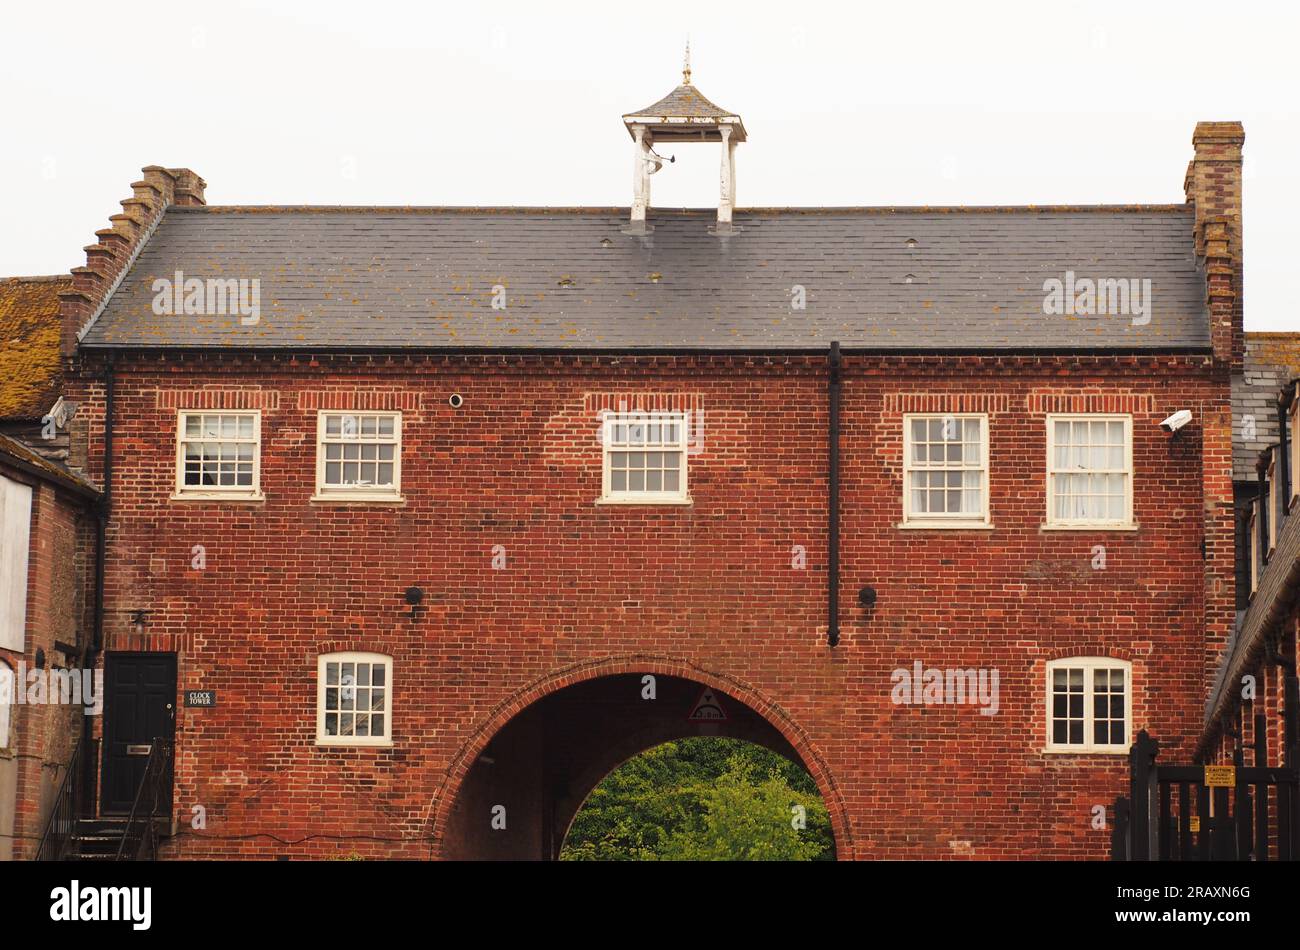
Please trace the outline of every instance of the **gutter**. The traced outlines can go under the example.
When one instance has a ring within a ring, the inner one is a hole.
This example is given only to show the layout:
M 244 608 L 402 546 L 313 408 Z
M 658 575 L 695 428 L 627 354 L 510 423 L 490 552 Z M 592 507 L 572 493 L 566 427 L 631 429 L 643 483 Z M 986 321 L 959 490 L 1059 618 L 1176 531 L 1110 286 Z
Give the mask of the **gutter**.
M 833 649 L 840 642 L 839 621 L 839 567 L 840 543 L 839 539 L 840 445 L 841 378 L 842 372 L 840 344 L 832 341 L 829 354 L 828 407 L 828 472 L 828 620 L 827 645 Z

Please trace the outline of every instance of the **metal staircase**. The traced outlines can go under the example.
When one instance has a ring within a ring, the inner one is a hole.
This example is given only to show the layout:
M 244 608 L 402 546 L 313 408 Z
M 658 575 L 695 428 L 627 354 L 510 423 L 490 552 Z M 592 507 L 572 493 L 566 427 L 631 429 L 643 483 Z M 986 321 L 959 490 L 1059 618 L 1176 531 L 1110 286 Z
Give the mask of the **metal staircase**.
M 169 833 L 170 815 L 165 791 L 174 753 L 173 743 L 160 738 L 154 740 L 129 816 L 93 816 L 93 792 L 89 784 L 95 772 L 96 745 L 78 741 L 57 794 L 35 858 L 39 861 L 115 861 L 156 860 L 159 841 Z

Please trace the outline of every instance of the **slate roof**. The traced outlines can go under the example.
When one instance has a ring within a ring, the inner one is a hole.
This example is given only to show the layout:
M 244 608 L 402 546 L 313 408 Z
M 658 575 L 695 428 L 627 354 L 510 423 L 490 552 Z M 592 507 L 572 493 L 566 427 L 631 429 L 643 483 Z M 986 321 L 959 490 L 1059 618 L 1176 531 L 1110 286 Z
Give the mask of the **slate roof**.
M 0 421 L 37 421 L 57 402 L 62 386 L 62 369 L 60 359 L 60 325 L 58 292 L 71 288 L 71 276 L 65 275 L 53 277 L 16 277 L 0 279 Z
M 1255 483 L 1257 479 L 1256 465 L 1260 452 L 1279 441 L 1280 436 L 1277 415 L 1277 398 L 1281 389 L 1300 375 L 1300 333 L 1246 333 L 1244 373 L 1232 379 L 1232 399 L 1234 420 L 1233 455 L 1234 480 Z M 1245 439 L 1247 428 L 1244 421 L 1247 415 L 1254 417 L 1255 439 Z
M 90 346 L 387 348 L 644 351 L 809 351 L 840 341 L 846 349 L 998 351 L 1024 349 L 1203 350 L 1209 346 L 1204 279 L 1193 258 L 1191 211 L 1181 205 L 1116 207 L 960 209 L 791 209 L 738 211 L 735 236 L 711 234 L 715 210 L 651 211 L 649 236 L 625 235 L 627 209 L 171 208 L 83 342 Z M 1043 311 L 1045 279 L 1064 279 L 1067 270 L 1080 276 L 1151 279 L 1154 305 L 1149 325 L 1135 327 L 1128 317 L 1047 316 Z M 261 318 L 257 325 L 242 326 L 238 313 L 214 315 L 154 314 L 152 282 L 178 271 L 187 278 L 260 279 Z M 506 309 L 492 309 L 494 285 L 506 287 Z M 791 308 L 800 286 L 806 294 L 806 310 Z
M 666 118 L 719 118 L 736 117 L 736 113 L 730 112 L 719 107 L 702 95 L 694 85 L 682 84 L 656 103 L 645 108 L 625 114 L 624 118 L 631 116 L 652 116 Z

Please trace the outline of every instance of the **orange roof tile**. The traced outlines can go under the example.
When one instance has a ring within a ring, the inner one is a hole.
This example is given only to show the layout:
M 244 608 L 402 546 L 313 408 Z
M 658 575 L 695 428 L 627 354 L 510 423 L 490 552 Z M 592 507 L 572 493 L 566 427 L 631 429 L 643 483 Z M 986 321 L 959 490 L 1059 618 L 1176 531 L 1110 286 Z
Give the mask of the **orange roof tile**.
M 0 278 L 0 420 L 38 420 L 54 403 L 60 394 L 62 383 L 60 352 L 59 292 L 71 288 L 71 276 L 62 275 L 54 277 L 26 277 Z

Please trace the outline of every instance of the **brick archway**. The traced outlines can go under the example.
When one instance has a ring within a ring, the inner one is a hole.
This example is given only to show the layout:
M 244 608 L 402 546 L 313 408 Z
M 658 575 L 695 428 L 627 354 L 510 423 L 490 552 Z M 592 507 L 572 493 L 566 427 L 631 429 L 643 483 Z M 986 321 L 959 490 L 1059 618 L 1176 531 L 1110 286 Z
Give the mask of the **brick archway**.
M 582 662 L 557 670 L 522 688 L 498 704 L 463 743 L 430 805 L 430 855 L 443 858 L 473 856 L 447 832 L 454 823 L 472 770 L 496 739 L 544 701 L 581 687 L 621 677 L 651 674 L 718 690 L 727 699 L 744 707 L 729 725 L 705 733 L 746 739 L 772 748 L 799 762 L 812 776 L 830 817 L 837 853 L 842 859 L 852 857 L 853 850 L 844 803 L 828 767 L 806 733 L 782 709 L 751 685 L 729 676 L 717 674 L 683 659 L 659 655 L 637 654 Z M 628 758 L 665 740 L 690 734 L 661 723 L 618 736 L 618 740 L 583 761 L 572 777 L 578 784 L 568 803 L 557 808 L 564 831 L 591 789 L 607 772 Z

